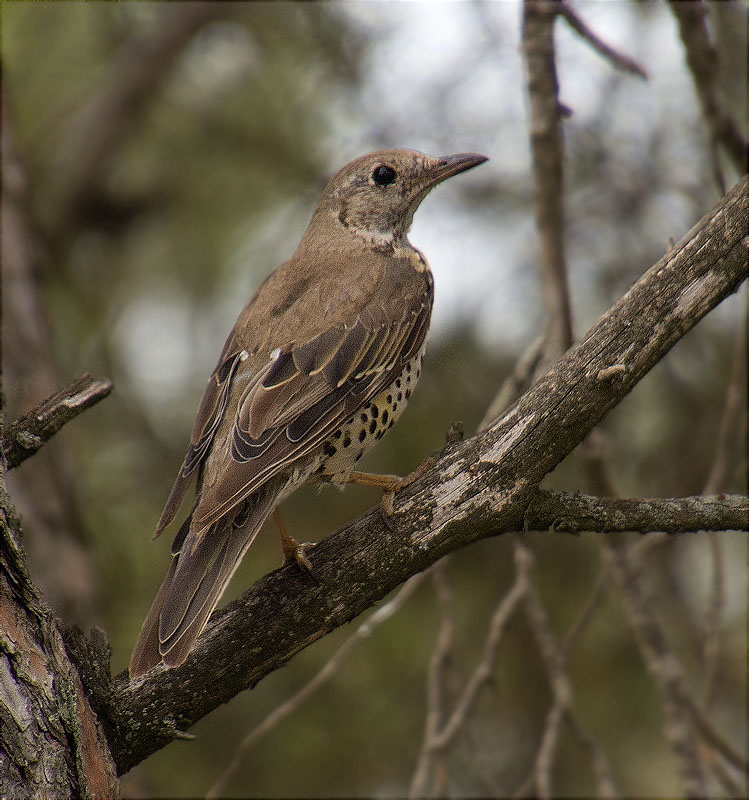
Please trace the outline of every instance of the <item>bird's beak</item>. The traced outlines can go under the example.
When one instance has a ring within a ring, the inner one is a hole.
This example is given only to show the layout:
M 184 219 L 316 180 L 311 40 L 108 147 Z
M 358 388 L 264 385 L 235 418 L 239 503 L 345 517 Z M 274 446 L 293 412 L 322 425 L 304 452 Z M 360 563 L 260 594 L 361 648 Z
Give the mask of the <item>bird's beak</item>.
M 486 156 L 474 153 L 462 153 L 438 158 L 435 165 L 429 171 L 430 183 L 432 186 L 443 181 L 448 178 L 472 168 L 488 160 Z

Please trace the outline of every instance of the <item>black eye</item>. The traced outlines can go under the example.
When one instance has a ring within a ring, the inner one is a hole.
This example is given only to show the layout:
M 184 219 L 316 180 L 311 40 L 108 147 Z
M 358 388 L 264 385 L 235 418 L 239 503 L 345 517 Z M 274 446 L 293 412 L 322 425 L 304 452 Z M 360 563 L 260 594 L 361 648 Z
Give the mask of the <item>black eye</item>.
M 382 186 L 390 184 L 395 180 L 396 174 L 392 168 L 386 165 L 380 165 L 372 172 L 372 178 L 376 184 Z

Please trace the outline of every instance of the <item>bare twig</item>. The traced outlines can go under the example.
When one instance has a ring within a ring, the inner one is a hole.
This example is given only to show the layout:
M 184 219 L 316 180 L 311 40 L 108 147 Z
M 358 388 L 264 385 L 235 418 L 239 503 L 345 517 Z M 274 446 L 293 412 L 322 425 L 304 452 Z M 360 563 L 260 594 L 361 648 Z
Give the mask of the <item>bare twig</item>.
M 713 141 L 722 145 L 739 174 L 746 172 L 749 159 L 749 148 L 740 128 L 727 110 L 719 85 L 719 54 L 711 42 L 705 19 L 708 6 L 699 0 L 692 2 L 683 2 L 679 0 L 672 0 L 670 7 L 678 22 L 681 36 L 686 52 L 686 58 L 702 108 L 704 118 L 710 129 Z M 718 175 L 720 185 L 723 181 L 722 176 Z
M 567 714 L 566 720 L 579 740 L 588 751 L 592 762 L 594 778 L 596 783 L 596 793 L 598 798 L 614 799 L 618 797 L 619 793 L 613 778 L 608 761 L 603 751 L 589 734 L 582 727 L 574 714 Z
M 574 31 L 591 44 L 594 49 L 615 67 L 647 80 L 648 76 L 646 71 L 630 57 L 621 53 L 606 43 L 598 36 L 592 30 L 582 19 L 570 4 L 564 0 L 560 3 L 559 12 Z
M 428 745 L 431 750 L 441 750 L 448 746 L 466 722 L 476 702 L 480 691 L 491 678 L 504 632 L 508 622 L 516 608 L 527 592 L 530 564 L 526 559 L 516 559 L 516 579 L 511 588 L 498 605 L 492 617 L 484 645 L 482 659 L 474 670 L 446 723 Z
M 571 346 L 573 338 L 571 312 L 564 252 L 563 169 L 562 134 L 554 49 L 554 24 L 560 5 L 556 3 L 540 3 L 533 0 L 524 2 L 522 38 L 528 88 L 530 124 L 530 139 L 533 162 L 535 194 L 535 210 L 540 246 L 540 266 L 543 300 L 547 315 L 546 352 L 538 375 L 544 371 Z
M 701 798 L 706 796 L 706 788 L 699 748 L 694 731 L 691 712 L 683 699 L 686 693 L 682 671 L 679 663 L 669 647 L 653 611 L 654 604 L 646 597 L 643 583 L 639 571 L 633 568 L 623 541 L 604 546 L 604 554 L 622 598 L 622 605 L 642 658 L 653 678 L 661 696 L 664 720 L 663 724 L 664 736 L 674 755 L 685 793 L 688 798 Z
M 736 434 L 746 421 L 745 397 L 747 338 L 746 322 L 744 320 L 736 329 L 734 341 L 731 368 L 718 432 L 713 460 L 704 489 L 702 494 L 713 494 L 726 489 L 725 483 L 731 467 L 732 455 L 743 450 L 738 444 L 743 438 Z
M 587 733 L 577 718 L 572 705 L 572 693 L 570 681 L 566 669 L 566 656 L 569 648 L 591 616 L 593 605 L 599 593 L 599 580 L 590 599 L 585 605 L 580 616 L 559 645 L 551 629 L 549 619 L 532 576 L 528 579 L 528 590 L 524 599 L 525 612 L 546 668 L 553 699 L 547 715 L 542 735 L 530 775 L 513 794 L 517 798 L 527 793 L 534 783 L 539 797 L 551 798 L 553 794 L 552 783 L 552 774 L 562 722 L 567 720 L 573 731 L 589 752 L 599 797 L 617 797 L 617 792 L 606 756 Z M 532 565 L 532 556 L 525 543 L 519 542 L 515 548 L 515 559 L 527 559 Z
M 451 595 L 445 572 L 445 558 L 432 568 L 432 578 L 440 614 L 440 624 L 434 649 L 430 658 L 426 684 L 426 709 L 423 742 L 411 782 L 409 794 L 411 798 L 425 796 L 428 778 L 433 771 L 435 758 L 444 758 L 444 753 L 436 753 L 430 745 L 439 732 L 442 723 L 444 704 L 445 671 L 452 646 L 454 630 Z
M 745 777 L 749 775 L 749 760 L 743 755 L 727 740 L 716 731 L 712 723 L 694 700 L 685 685 L 680 685 L 681 699 L 691 715 L 697 730 L 704 739 L 713 749 L 719 753 L 734 767 L 742 772 Z
M 599 607 L 602 596 L 607 589 L 606 572 L 604 568 L 600 568 L 594 584 L 587 601 L 584 604 L 577 618 L 565 635 L 560 644 L 560 648 L 565 659 L 578 639 L 594 613 Z
M 223 796 L 228 783 L 236 773 L 252 748 L 266 735 L 282 721 L 293 713 L 316 692 L 331 680 L 341 665 L 374 630 L 399 610 L 424 580 L 426 573 L 419 573 L 410 578 L 390 600 L 374 612 L 343 644 L 312 679 L 284 703 L 276 708 L 258 725 L 245 736 L 236 749 L 231 762 L 211 786 L 206 795 L 209 799 Z
M 81 413 L 109 395 L 113 384 L 107 380 L 97 380 L 86 374 L 54 394 L 38 406 L 25 414 L 7 427 L 2 436 L 2 452 L 8 469 L 12 469 L 32 455 L 67 423 Z

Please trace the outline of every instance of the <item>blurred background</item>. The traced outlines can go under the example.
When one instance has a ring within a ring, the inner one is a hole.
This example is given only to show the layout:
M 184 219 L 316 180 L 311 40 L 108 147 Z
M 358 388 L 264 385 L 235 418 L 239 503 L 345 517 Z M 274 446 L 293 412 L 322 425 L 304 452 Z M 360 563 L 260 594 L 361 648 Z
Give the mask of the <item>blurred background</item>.
M 403 419 L 361 468 L 405 474 L 442 445 L 451 422 L 461 420 L 471 435 L 506 376 L 545 326 L 539 279 L 520 29 L 522 5 L 514 3 L 19 3 L 3 5 L 3 168 L 14 202 L 3 214 L 3 360 L 6 419 L 12 419 L 84 372 L 113 379 L 115 391 L 9 476 L 35 578 L 65 622 L 105 628 L 113 647 L 112 671 L 123 670 L 142 621 L 169 562 L 168 539 L 149 540 L 185 450 L 200 395 L 237 314 L 265 276 L 293 252 L 328 177 L 350 159 L 381 147 L 409 147 L 439 155 L 471 150 L 489 155 L 489 163 L 435 190 L 417 213 L 410 240 L 426 254 L 436 278 L 436 300 L 425 373 Z M 614 69 L 561 21 L 555 26 L 560 99 L 565 106 L 566 239 L 575 333 L 578 337 L 720 198 L 738 175 L 710 142 L 673 13 L 665 3 L 577 3 L 579 13 L 601 37 L 647 69 L 647 82 Z M 408 791 L 424 728 L 426 670 L 440 622 L 433 587 L 428 581 L 354 653 L 328 684 L 250 750 L 224 790 L 234 796 L 401 796 Z M 700 323 L 600 426 L 599 445 L 616 491 L 623 496 L 667 496 L 746 491 L 745 286 Z M 746 752 L 747 548 L 745 533 L 660 538 L 642 557 L 653 603 L 697 697 L 709 689 L 712 719 L 741 752 Z M 660 701 L 623 616 L 615 588 L 605 585 L 567 663 L 577 714 L 607 756 L 623 796 L 670 796 L 679 790 L 671 754 L 663 739 Z M 530 771 L 551 698 L 545 668 L 524 617 L 516 614 L 467 732 L 449 752 L 447 786 L 454 797 L 514 792 Z M 195 727 L 196 741 L 174 743 L 132 770 L 121 784 L 125 796 L 204 795 L 228 765 L 240 738 L 313 677 L 361 621 L 327 637 Z M 513 581 L 513 534 L 456 553 L 448 570 L 455 629 L 448 684 L 458 693 L 480 657 L 490 614 Z M 597 537 L 529 534 L 538 582 L 554 633 L 563 638 L 591 595 L 602 567 Z M 317 541 L 380 500 L 373 489 L 301 489 L 285 505 L 287 524 L 299 541 Z M 732 117 L 746 120 L 746 7 L 738 2 L 709 5 L 709 30 L 720 56 L 717 81 Z M 570 731 L 563 731 L 554 779 L 559 796 L 591 796 L 595 786 L 586 754 Z M 269 525 L 232 581 L 227 600 L 281 563 L 279 540 Z M 546 479 L 546 487 L 593 491 L 575 452 Z M 720 433 L 728 396 L 735 402 L 727 437 Z M 704 656 L 707 639 L 718 644 L 708 669 Z

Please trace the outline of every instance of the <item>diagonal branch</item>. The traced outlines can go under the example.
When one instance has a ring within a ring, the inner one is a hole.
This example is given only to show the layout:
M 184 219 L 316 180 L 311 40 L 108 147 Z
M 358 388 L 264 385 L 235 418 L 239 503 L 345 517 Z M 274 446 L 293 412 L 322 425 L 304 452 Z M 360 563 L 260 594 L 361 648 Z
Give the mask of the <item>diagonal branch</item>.
M 66 424 L 82 412 L 108 396 L 112 388 L 112 383 L 108 380 L 97 380 L 86 374 L 53 394 L 53 395 L 9 425 L 2 435 L 1 449 L 7 469 L 12 469 L 31 456 Z
M 681 36 L 685 49 L 687 63 L 691 71 L 705 120 L 710 129 L 713 140 L 724 147 L 738 173 L 744 172 L 749 165 L 749 146 L 745 137 L 726 107 L 719 84 L 718 51 L 711 42 L 705 18 L 709 4 L 702 2 L 682 2 L 678 0 L 672 0 L 670 7 L 678 22 Z
M 110 697 L 99 701 L 99 709 L 120 772 L 124 772 L 166 744 L 220 704 L 253 685 L 309 645 L 373 605 L 410 576 L 425 569 L 446 554 L 482 538 L 522 528 L 526 512 L 536 494 L 538 484 L 692 327 L 725 297 L 738 289 L 747 276 L 745 231 L 747 179 L 743 180 L 619 300 L 580 341 L 503 416 L 483 432 L 461 444 L 451 444 L 433 468 L 397 496 L 394 515 L 386 520 L 374 509 L 319 543 L 310 553 L 317 582 L 290 566 L 270 573 L 225 609 L 218 612 L 186 663 L 173 671 L 158 667 L 138 682 L 129 683 L 125 674 L 117 678 Z
M 559 7 L 560 13 L 575 32 L 589 43 L 600 55 L 606 59 L 616 68 L 637 76 L 645 80 L 648 78 L 647 72 L 633 59 L 627 55 L 619 52 L 602 40 L 585 22 L 567 0 L 562 0 Z

